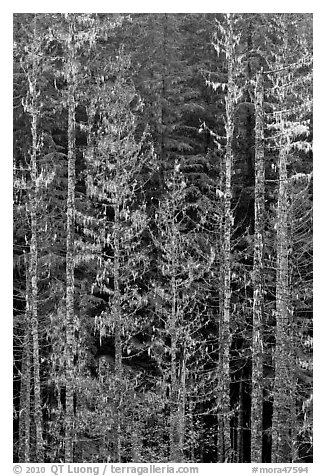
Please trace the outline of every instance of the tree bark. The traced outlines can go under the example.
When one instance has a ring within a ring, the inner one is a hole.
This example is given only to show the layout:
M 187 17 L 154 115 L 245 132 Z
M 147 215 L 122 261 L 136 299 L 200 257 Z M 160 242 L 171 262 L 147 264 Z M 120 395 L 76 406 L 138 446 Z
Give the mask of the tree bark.
M 289 364 L 289 300 L 288 279 L 289 275 L 288 256 L 288 201 L 287 178 L 287 140 L 283 120 L 280 116 L 280 130 L 281 134 L 279 158 L 279 181 L 277 215 L 277 234 L 276 238 L 277 256 L 276 299 L 276 325 L 275 370 L 274 393 L 273 411 L 272 434 L 272 463 L 283 463 L 292 461 L 291 451 L 290 436 L 291 396 L 290 386 L 291 384 Z
M 31 420 L 30 407 L 31 401 L 30 397 L 31 389 L 31 364 L 30 341 L 30 333 L 29 324 L 26 325 L 23 348 L 22 359 L 21 379 L 20 396 L 19 426 L 19 462 L 24 463 L 30 463 L 30 428 Z
M 185 354 L 180 362 L 180 390 L 179 413 L 179 440 L 181 463 L 183 460 L 183 455 L 185 443 L 185 435 L 186 413 L 186 365 Z
M 172 225 L 172 238 L 173 242 L 172 247 L 172 258 L 171 262 L 172 272 L 171 286 L 172 296 L 172 305 L 169 326 L 169 332 L 171 340 L 171 378 L 170 401 L 170 461 L 175 463 L 180 462 L 180 456 L 179 425 L 178 418 L 179 420 L 178 390 L 177 367 L 177 303 L 176 272 L 177 274 L 176 265 L 176 251 L 175 247 L 176 243 L 176 226 L 174 222 Z M 175 211 L 173 208 L 173 221 Z
M 224 265 L 224 288 L 223 311 L 220 336 L 221 340 L 220 347 L 221 369 L 220 387 L 221 401 L 221 429 L 223 433 L 223 441 L 222 458 L 224 462 L 231 462 L 231 457 L 230 412 L 230 348 L 231 344 L 230 323 L 231 293 L 231 233 L 233 222 L 231 199 L 232 195 L 231 181 L 233 164 L 233 157 L 232 142 L 234 130 L 234 89 L 235 87 L 233 73 L 234 62 L 233 39 L 233 19 L 231 14 L 227 19 L 226 56 L 227 60 L 228 90 L 225 100 L 226 104 L 226 122 L 225 126 L 226 132 L 225 176 L 224 227 L 223 259 Z
M 114 211 L 115 215 L 114 232 L 113 230 L 114 236 L 113 238 L 114 242 L 114 290 L 113 309 L 115 336 L 115 369 L 116 385 L 117 385 L 115 398 L 116 404 L 116 441 L 115 443 L 116 453 L 115 457 L 117 462 L 121 462 L 122 441 L 121 426 L 122 381 L 122 354 L 121 325 L 122 327 L 121 318 L 121 308 L 120 301 L 121 303 L 120 290 L 120 246 L 119 231 L 118 229 L 119 225 L 120 207 L 117 196 L 115 199 Z
M 289 397 L 290 401 L 291 445 L 292 462 L 296 462 L 299 461 L 298 441 L 298 432 L 297 423 L 298 419 L 297 414 L 297 404 L 296 400 L 297 396 L 297 380 L 294 370 L 296 363 L 295 351 L 296 345 L 294 322 L 294 310 L 295 290 L 293 281 L 294 275 L 294 262 L 293 258 L 294 238 L 294 224 L 295 220 L 293 211 L 294 203 L 294 192 L 291 182 L 288 186 L 289 211 L 288 214 L 289 234 L 288 238 L 289 248 L 289 345 L 290 347 L 288 356 L 289 360 L 290 380 L 290 393 Z
M 255 145 L 255 223 L 254 246 L 253 283 L 253 320 L 252 343 L 252 382 L 251 405 L 251 462 L 262 462 L 262 434 L 263 428 L 262 424 L 263 402 L 263 311 L 264 307 L 263 280 L 264 265 L 263 261 L 264 239 L 265 192 L 265 185 L 264 150 L 263 141 L 264 135 L 263 102 L 263 81 L 262 72 L 257 73 L 256 86 L 255 109 L 256 120 L 255 133 L 256 138 Z
M 188 408 L 189 422 L 190 442 L 190 458 L 191 462 L 195 462 L 195 436 L 194 415 L 194 404 L 190 396 L 189 403 L 189 410 Z
M 19 423 L 19 462 L 24 463 L 30 462 L 30 433 L 31 417 L 30 410 L 31 400 L 30 396 L 31 392 L 31 350 L 30 325 L 31 319 L 30 296 L 30 283 L 27 260 L 26 261 L 26 300 L 25 323 L 25 332 L 23 345 L 21 375 L 20 400 Z
M 43 445 L 42 422 L 41 395 L 39 347 L 38 296 L 38 236 L 37 207 L 39 192 L 37 166 L 38 141 L 37 124 L 38 120 L 37 99 L 37 71 L 38 65 L 37 52 L 37 17 L 35 14 L 34 23 L 34 33 L 32 57 L 32 71 L 29 79 L 30 95 L 31 99 L 30 110 L 32 123 L 31 125 L 32 141 L 31 164 L 31 186 L 30 207 L 31 229 L 30 252 L 29 266 L 30 288 L 31 332 L 33 350 L 32 354 L 33 358 L 34 398 L 34 416 L 36 436 L 35 447 L 35 456 L 38 463 L 43 462 Z
M 65 400 L 66 404 L 65 415 L 65 463 L 73 462 L 73 432 L 74 406 L 73 402 L 74 396 L 73 382 L 74 376 L 74 353 L 73 349 L 74 331 L 74 237 L 75 215 L 75 107 L 75 97 L 76 77 L 75 64 L 74 13 L 68 20 L 68 26 L 69 30 L 67 46 L 68 50 L 68 72 L 67 76 L 68 84 L 68 95 L 67 99 L 68 107 L 68 183 L 67 206 L 67 230 L 66 253 L 66 395 Z
M 218 321 L 219 358 L 218 363 L 218 378 L 217 401 L 218 414 L 217 415 L 217 462 L 224 462 L 224 453 L 223 420 L 220 389 L 222 386 L 223 371 L 222 373 L 223 352 L 222 339 L 222 332 L 224 313 L 224 221 L 225 201 L 221 205 L 220 215 L 218 224 L 219 238 L 217 246 L 217 256 L 219 256 L 219 265 L 218 282 L 219 288 L 218 292 L 219 298 Z M 221 157 L 221 165 L 219 173 L 218 190 L 225 190 L 225 157 Z

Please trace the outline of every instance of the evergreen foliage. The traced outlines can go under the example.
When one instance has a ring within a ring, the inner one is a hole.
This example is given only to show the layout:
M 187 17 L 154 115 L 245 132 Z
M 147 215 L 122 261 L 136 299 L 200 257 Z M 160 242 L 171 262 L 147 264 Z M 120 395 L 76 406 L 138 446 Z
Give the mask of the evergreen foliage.
M 310 14 L 44 14 L 14 14 L 14 373 L 14 460 L 21 462 L 312 462 L 312 20 Z

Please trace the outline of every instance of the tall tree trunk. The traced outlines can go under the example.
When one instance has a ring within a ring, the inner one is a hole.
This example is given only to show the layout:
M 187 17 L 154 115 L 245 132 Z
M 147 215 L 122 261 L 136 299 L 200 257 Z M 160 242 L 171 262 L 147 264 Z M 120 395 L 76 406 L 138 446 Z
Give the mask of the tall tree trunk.
M 74 24 L 74 14 L 69 16 L 68 24 L 69 32 L 67 48 L 68 48 L 68 72 L 67 76 L 68 84 L 68 96 L 67 100 L 68 106 L 68 183 L 67 206 L 67 230 L 66 253 L 66 394 L 65 425 L 65 463 L 73 462 L 73 448 L 74 392 L 73 386 L 74 374 L 74 353 L 73 349 L 74 331 L 74 237 L 75 215 L 75 107 L 75 96 L 76 78 Z
M 239 392 L 239 399 L 238 420 L 238 435 L 237 442 L 238 462 L 240 463 L 244 462 L 243 442 L 244 438 L 243 437 L 244 419 L 244 415 L 243 394 L 243 373 L 242 371 L 240 375 Z
M 296 364 L 295 349 L 296 349 L 295 324 L 293 316 L 294 312 L 294 304 L 296 291 L 294 287 L 294 268 L 295 268 L 293 256 L 294 240 L 294 226 L 295 222 L 294 211 L 294 192 L 292 183 L 290 182 L 288 186 L 289 208 L 288 220 L 289 226 L 289 322 L 289 342 L 290 346 L 289 353 L 289 369 L 291 373 L 290 376 L 291 381 L 290 384 L 290 400 L 291 410 L 290 420 L 291 424 L 292 458 L 293 463 L 300 461 L 298 449 L 298 427 L 297 404 L 297 379 L 293 370 Z
M 20 399 L 19 424 L 19 462 L 24 463 L 30 462 L 30 426 L 31 422 L 30 407 L 31 401 L 30 397 L 31 389 L 31 364 L 30 341 L 30 326 L 26 323 L 25 333 L 23 346 L 22 361 L 21 378 Z
M 170 356 L 171 387 L 170 388 L 170 461 L 175 463 L 182 462 L 183 457 L 181 421 L 182 415 L 182 397 L 180 394 L 182 390 L 180 383 L 182 379 L 182 360 L 179 356 L 180 371 L 178 376 L 177 364 L 178 354 L 177 356 L 178 334 L 178 327 L 180 324 L 180 317 L 182 310 L 179 296 L 180 288 L 177 281 L 179 260 L 178 251 L 179 253 L 178 242 L 180 238 L 178 235 L 177 210 L 176 204 L 177 180 L 177 169 L 174 170 L 172 196 L 171 213 L 170 244 L 169 264 L 171 271 L 171 282 L 170 280 L 172 300 L 171 305 L 171 311 L 168 326 L 168 330 L 171 341 Z
M 20 400 L 19 423 L 19 462 L 24 463 L 30 462 L 30 429 L 31 419 L 30 410 L 31 400 L 30 396 L 31 392 L 31 350 L 30 325 L 31 319 L 30 296 L 30 281 L 27 260 L 26 261 L 26 300 L 25 323 L 25 332 L 23 345 L 21 375 Z
M 120 208 L 118 199 L 116 196 L 116 201 L 114 207 L 115 220 L 114 229 L 114 271 L 114 288 L 113 311 L 115 335 L 115 371 L 116 385 L 117 385 L 115 398 L 116 404 L 116 430 L 115 453 L 116 462 L 121 462 L 122 452 L 121 416 L 122 390 L 122 346 L 121 335 L 122 329 L 121 314 L 120 279 L 120 242 L 118 226 L 120 212 Z
M 294 247 L 294 222 L 295 220 L 293 211 L 294 203 L 294 191 L 291 183 L 288 184 L 289 211 L 288 215 L 289 233 L 288 241 L 289 245 L 289 322 L 289 359 L 290 383 L 290 394 L 289 398 L 290 402 L 291 442 L 291 446 L 292 462 L 296 462 L 299 461 L 298 447 L 297 408 L 297 404 L 296 400 L 297 396 L 297 379 L 293 370 L 296 364 L 295 349 L 295 332 L 293 315 L 294 313 L 294 308 L 293 303 L 295 299 L 295 290 L 293 285 L 294 271 L 293 253 L 290 252 Z
M 227 27 L 226 50 L 228 78 L 228 91 L 225 99 L 226 103 L 226 122 L 225 126 L 226 132 L 225 178 L 224 226 L 224 245 L 223 249 L 224 267 L 224 282 L 223 319 L 221 323 L 221 379 L 220 383 L 221 403 L 221 411 L 223 434 L 223 461 L 230 462 L 231 458 L 230 412 L 230 348 L 231 344 L 230 323 L 231 295 L 231 233 L 233 222 L 231 199 L 232 195 L 231 182 L 233 163 L 233 156 L 232 143 L 234 128 L 234 89 L 235 87 L 233 75 L 234 58 L 233 45 L 233 20 L 232 15 L 227 15 Z
M 224 439 L 223 420 L 221 400 L 221 390 L 223 383 L 223 373 L 222 368 L 223 358 L 222 333 L 224 314 L 224 218 L 225 202 L 221 203 L 221 208 L 218 226 L 219 236 L 217 248 L 217 256 L 219 256 L 218 287 L 219 302 L 218 313 L 218 326 L 219 334 L 218 338 L 219 342 L 219 352 L 218 369 L 217 373 L 218 377 L 217 400 L 217 406 L 218 410 L 217 419 L 217 462 L 224 462 Z M 221 191 L 225 189 L 225 157 L 221 157 L 221 165 L 219 173 L 218 189 Z
M 31 232 L 30 255 L 30 266 L 31 288 L 31 331 L 33 347 L 34 395 L 34 415 L 36 434 L 36 460 L 38 463 L 43 462 L 43 447 L 42 424 L 41 396 L 40 373 L 39 343 L 38 318 L 38 290 L 37 267 L 38 254 L 37 247 L 37 217 L 36 213 L 37 201 L 37 187 L 36 182 L 37 178 L 36 165 L 36 149 L 37 145 L 36 126 L 36 114 L 33 120 L 33 132 L 32 175 L 32 180 L 34 188 L 34 196 L 31 205 Z
M 264 306 L 263 283 L 263 274 L 264 266 L 263 259 L 264 237 L 265 195 L 265 185 L 264 150 L 263 139 L 264 135 L 263 102 L 263 81 L 262 72 L 258 72 L 256 82 L 256 89 L 255 106 L 256 122 L 255 133 L 256 137 L 255 148 L 255 223 L 254 246 L 253 283 L 253 320 L 252 343 L 252 381 L 251 404 L 251 462 L 262 462 L 262 432 L 263 428 L 262 424 L 263 402 L 263 312 Z
M 175 250 L 173 250 L 172 264 L 173 270 L 173 274 L 171 283 L 172 289 L 172 306 L 169 327 L 169 331 L 171 339 L 171 378 L 170 401 L 170 461 L 175 463 L 179 462 L 180 456 L 178 424 L 179 417 L 178 412 L 178 391 L 177 368 L 177 313 L 177 298 L 175 262 L 176 257 L 174 256 Z M 172 230 L 173 236 L 176 234 L 175 230 Z M 171 225 L 175 228 L 175 223 Z
M 37 163 L 38 144 L 37 121 L 38 114 L 37 105 L 37 96 L 36 83 L 38 63 L 37 54 L 37 17 L 35 14 L 34 23 L 33 57 L 32 72 L 29 81 L 31 101 L 31 118 L 32 122 L 31 127 L 32 139 L 31 166 L 31 177 L 32 187 L 30 201 L 31 233 L 29 269 L 30 285 L 31 333 L 33 350 L 32 354 L 33 358 L 34 400 L 34 416 L 36 436 L 35 447 L 35 456 L 38 463 L 43 462 L 43 446 L 42 423 L 41 395 L 40 374 L 38 315 L 38 246 L 37 229 L 38 225 L 37 220 L 37 207 L 39 192 L 38 182 Z
M 179 409 L 178 413 L 179 419 L 179 427 L 178 431 L 179 435 L 178 442 L 179 440 L 180 462 L 184 461 L 183 460 L 184 449 L 185 443 L 185 427 L 186 405 L 186 366 L 185 355 L 184 355 L 180 362 L 180 388 Z
M 292 462 L 290 438 L 291 394 L 290 388 L 291 382 L 289 370 L 289 300 L 288 279 L 289 275 L 288 256 L 288 203 L 287 176 L 287 139 L 284 126 L 283 119 L 280 117 L 280 134 L 281 132 L 279 159 L 279 183 L 277 213 L 277 234 L 276 238 L 277 256 L 276 297 L 276 343 L 274 360 L 275 364 L 274 398 L 273 403 L 272 438 L 272 462 L 276 463 Z

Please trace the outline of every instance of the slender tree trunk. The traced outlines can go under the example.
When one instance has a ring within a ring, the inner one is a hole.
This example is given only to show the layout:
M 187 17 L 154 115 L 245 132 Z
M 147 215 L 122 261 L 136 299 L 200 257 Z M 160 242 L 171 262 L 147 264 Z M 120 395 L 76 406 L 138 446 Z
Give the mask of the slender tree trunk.
M 22 356 L 21 380 L 20 397 L 19 428 L 19 462 L 24 463 L 30 462 L 30 429 L 31 419 L 30 410 L 31 400 L 30 396 L 31 392 L 31 352 L 30 325 L 31 319 L 30 296 L 30 281 L 27 262 L 26 263 L 26 301 L 25 324 L 25 331 Z
M 276 297 L 276 324 L 275 371 L 273 411 L 272 432 L 272 463 L 283 463 L 292 461 L 290 438 L 290 427 L 291 405 L 290 389 L 291 381 L 289 373 L 289 300 L 288 279 L 289 275 L 288 256 L 288 202 L 287 179 L 287 138 L 285 134 L 283 119 L 280 117 L 280 131 L 282 135 L 280 140 L 279 165 L 279 183 L 277 213 L 277 238 L 276 236 L 277 256 Z
M 22 357 L 21 381 L 20 398 L 19 429 L 19 462 L 24 463 L 30 462 L 30 426 L 31 422 L 30 407 L 31 401 L 30 397 L 31 389 L 31 364 L 30 341 L 30 335 L 29 324 L 26 324 L 26 328 L 25 332 Z
M 31 118 L 32 122 L 31 126 L 32 140 L 31 165 L 31 178 L 32 188 L 30 200 L 31 233 L 29 266 L 30 288 L 31 330 L 33 353 L 34 403 L 34 416 L 36 436 L 35 447 L 35 456 L 38 463 L 43 462 L 43 445 L 42 422 L 41 395 L 40 372 L 38 316 L 38 274 L 37 270 L 38 256 L 38 241 L 37 205 L 39 193 L 38 183 L 37 162 L 38 143 L 37 122 L 38 113 L 37 106 L 37 92 L 36 88 L 37 66 L 38 62 L 37 55 L 37 18 L 35 14 L 34 27 L 34 36 L 32 73 L 29 79 L 31 102 Z
M 224 422 L 222 402 L 222 392 L 224 376 L 223 371 L 223 356 L 222 333 L 223 311 L 223 304 L 220 310 L 219 340 L 220 346 L 219 352 L 218 369 L 218 378 L 217 401 L 217 406 L 218 410 L 217 419 L 217 462 L 224 463 Z M 223 290 L 224 288 L 224 279 L 222 280 L 220 289 Z M 222 294 L 221 298 L 223 303 L 224 298 Z M 224 276 L 224 273 L 221 273 L 222 277 Z
M 222 202 L 218 226 L 219 232 L 218 236 L 219 236 L 217 256 L 219 256 L 219 270 L 218 274 L 219 284 L 219 288 L 218 292 L 219 296 L 219 316 L 218 314 L 219 344 L 218 377 L 217 400 L 217 406 L 218 410 L 217 419 L 217 462 L 224 462 L 224 435 L 221 396 L 221 389 L 223 385 L 223 376 L 224 376 L 222 368 L 223 358 L 222 332 L 224 315 L 224 220 L 225 202 Z M 225 158 L 221 157 L 221 163 L 219 181 L 218 187 L 221 191 L 225 189 Z
M 116 462 L 121 462 L 122 454 L 121 414 L 122 392 L 122 347 L 121 334 L 122 330 L 121 313 L 121 308 L 120 304 L 121 300 L 120 293 L 120 240 L 119 236 L 118 225 L 120 210 L 118 199 L 116 197 L 116 202 L 114 206 L 115 219 L 114 232 L 114 271 L 114 296 L 113 309 L 115 332 L 115 374 L 117 386 L 115 400 L 116 398 L 116 440 L 115 444 L 116 452 Z
M 248 186 L 252 186 L 253 184 L 255 153 L 254 147 L 255 141 L 255 117 L 252 111 L 252 108 L 250 108 L 247 113 L 246 128 L 246 137 L 245 144 L 243 144 L 245 148 L 244 152 L 246 157 L 247 165 L 247 178 L 246 182 Z M 250 57 L 251 53 L 254 49 L 254 44 L 253 39 L 254 29 L 252 19 L 250 14 L 248 15 L 247 32 L 247 44 L 246 48 L 249 53 L 249 60 L 247 61 L 246 74 L 246 79 L 248 86 L 246 89 L 244 98 L 248 103 L 252 103 L 254 101 L 253 96 L 251 92 L 252 84 L 254 79 L 253 70 Z
M 262 462 L 262 433 L 263 427 L 262 423 L 263 409 L 263 312 L 264 306 L 263 283 L 263 274 L 264 266 L 263 259 L 264 237 L 265 192 L 265 184 L 264 152 L 263 139 L 264 135 L 263 102 L 263 83 L 262 72 L 258 72 L 256 82 L 256 92 L 255 103 L 256 125 L 255 130 L 256 134 L 255 151 L 255 223 L 254 246 L 253 285 L 253 320 L 252 343 L 252 382 L 251 405 L 251 462 Z
M 244 461 L 243 446 L 243 432 L 244 422 L 243 389 L 243 378 L 242 371 L 240 376 L 239 391 L 239 400 L 238 421 L 238 435 L 237 444 L 238 458 L 238 462 L 241 463 Z
M 185 356 L 184 356 L 180 363 L 180 387 L 179 410 L 179 437 L 178 439 L 179 441 L 181 463 L 183 460 L 183 455 L 185 443 L 185 425 L 186 403 L 186 365 Z
M 169 331 L 171 342 L 171 348 L 170 353 L 171 363 L 170 367 L 171 373 L 170 404 L 170 461 L 176 463 L 182 461 L 183 455 L 183 449 L 181 446 L 180 432 L 181 404 L 180 391 L 182 391 L 177 373 L 177 354 L 178 332 L 178 327 L 180 320 L 180 314 L 182 310 L 179 302 L 177 277 L 178 271 L 178 230 L 176 220 L 176 214 L 177 212 L 175 204 L 176 180 L 176 170 L 174 170 L 173 196 L 172 199 L 173 200 L 171 213 L 172 217 L 171 229 L 170 233 L 171 239 L 171 253 L 170 257 L 171 277 L 171 293 L 172 297 L 171 308 L 171 313 L 169 321 Z M 179 359 L 181 367 L 182 364 L 181 359 Z M 182 372 L 180 367 L 180 377 Z
M 36 115 L 33 119 L 33 143 L 32 166 L 32 181 L 35 187 L 31 207 L 31 232 L 30 255 L 30 266 L 31 288 L 31 331 L 33 347 L 34 395 L 34 415 L 36 434 L 36 460 L 38 463 L 43 462 L 43 447 L 42 424 L 41 396 L 40 373 L 39 347 L 38 314 L 38 290 L 37 267 L 37 226 L 36 205 L 37 201 L 36 170 L 36 149 L 37 145 L 36 126 Z
M 172 305 L 169 329 L 171 340 L 171 378 L 170 401 L 170 462 L 179 462 L 180 454 L 178 428 L 178 421 L 179 417 L 178 412 L 178 397 L 177 364 L 177 331 L 176 327 L 177 323 L 177 296 L 175 272 L 175 258 L 174 255 L 172 264 L 173 270 L 173 274 L 171 283 L 172 289 Z M 172 230 L 174 237 L 176 231 Z
M 233 46 L 233 21 L 232 16 L 227 16 L 227 23 L 226 53 L 227 59 L 228 81 L 228 90 L 226 98 L 226 138 L 225 175 L 224 230 L 224 245 L 223 249 L 224 265 L 224 289 L 223 312 L 223 319 L 221 325 L 221 379 L 220 383 L 222 424 L 223 430 L 223 462 L 231 462 L 231 448 L 230 421 L 230 348 L 231 344 L 230 323 L 231 295 L 231 233 L 233 222 L 231 199 L 232 195 L 231 182 L 233 163 L 233 158 L 232 143 L 234 128 L 234 92 L 233 63 L 234 59 Z
M 75 95 L 76 79 L 74 26 L 73 13 L 69 19 L 68 56 L 67 60 L 68 64 L 68 96 L 67 100 L 68 104 L 68 184 L 67 207 L 67 230 L 66 253 L 66 398 L 65 421 L 65 463 L 73 462 L 73 449 L 74 391 L 73 385 L 74 375 L 74 353 L 73 349 L 74 331 L 74 237 L 75 215 L 75 107 Z
M 189 422 L 190 440 L 190 460 L 191 462 L 195 462 L 195 437 L 194 416 L 194 404 L 191 399 L 191 397 L 190 396 L 189 403 Z
M 288 222 L 289 228 L 289 306 L 289 345 L 290 343 L 289 356 L 290 386 L 290 407 L 291 415 L 290 413 L 291 431 L 291 444 L 292 462 L 297 462 L 299 459 L 297 437 L 298 439 L 297 420 L 297 404 L 296 400 L 297 394 L 297 380 L 293 370 L 296 364 L 295 351 L 295 332 L 293 315 L 294 313 L 293 303 L 295 298 L 295 290 L 293 286 L 294 265 L 293 258 L 293 253 L 290 251 L 293 250 L 294 230 L 294 218 L 293 214 L 294 194 L 292 183 L 288 185 L 289 206 Z

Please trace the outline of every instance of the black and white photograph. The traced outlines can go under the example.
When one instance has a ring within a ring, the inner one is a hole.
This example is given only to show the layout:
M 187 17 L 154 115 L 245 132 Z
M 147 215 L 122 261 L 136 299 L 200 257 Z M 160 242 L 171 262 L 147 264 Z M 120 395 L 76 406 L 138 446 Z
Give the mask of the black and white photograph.
M 313 13 L 205 13 L 16 13 L 12 14 L 13 54 L 13 371 L 13 463 L 36 464 L 51 463 L 184 464 L 184 468 L 205 463 L 243 463 L 292 465 L 301 474 L 308 474 L 308 464 L 313 462 L 313 95 Z

